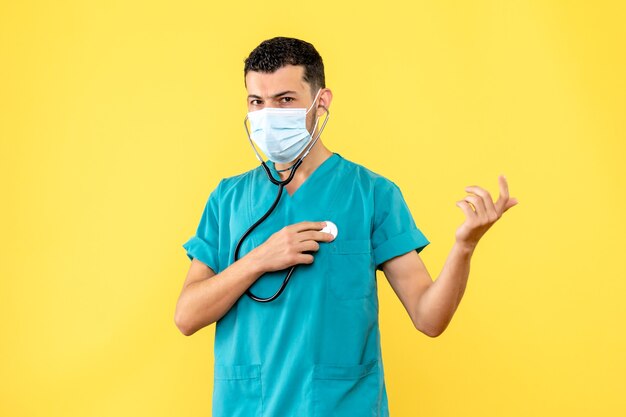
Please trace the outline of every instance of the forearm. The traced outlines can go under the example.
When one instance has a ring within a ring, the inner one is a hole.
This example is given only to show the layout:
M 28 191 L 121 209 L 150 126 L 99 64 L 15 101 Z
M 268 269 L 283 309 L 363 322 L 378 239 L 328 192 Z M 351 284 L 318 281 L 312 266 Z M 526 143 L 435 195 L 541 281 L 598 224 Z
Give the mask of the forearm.
M 181 322 L 185 323 L 185 334 L 190 335 L 202 328 L 215 322 L 225 315 L 250 286 L 264 273 L 251 253 L 233 263 L 220 273 L 215 275 L 210 278 L 189 284 L 182 292 L 179 301 L 178 308 L 182 316 Z
M 461 245 L 455 242 L 450 252 L 439 276 L 429 287 L 418 300 L 417 312 L 416 316 L 418 320 L 417 327 L 430 336 L 437 336 L 443 332 L 451 320 L 463 296 L 469 275 L 471 257 L 475 248 Z

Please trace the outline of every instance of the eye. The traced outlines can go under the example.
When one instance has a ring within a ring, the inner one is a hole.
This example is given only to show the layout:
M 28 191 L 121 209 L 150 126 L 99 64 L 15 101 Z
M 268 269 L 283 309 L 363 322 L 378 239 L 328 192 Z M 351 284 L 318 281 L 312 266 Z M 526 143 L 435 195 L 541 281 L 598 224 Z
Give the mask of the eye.
M 285 99 L 289 101 L 283 101 L 283 103 L 286 103 L 291 102 L 295 99 L 291 97 L 282 97 L 281 100 L 285 100 Z
M 250 101 L 251 106 L 252 105 L 256 105 L 260 104 L 261 100 L 257 99 L 254 99 Z

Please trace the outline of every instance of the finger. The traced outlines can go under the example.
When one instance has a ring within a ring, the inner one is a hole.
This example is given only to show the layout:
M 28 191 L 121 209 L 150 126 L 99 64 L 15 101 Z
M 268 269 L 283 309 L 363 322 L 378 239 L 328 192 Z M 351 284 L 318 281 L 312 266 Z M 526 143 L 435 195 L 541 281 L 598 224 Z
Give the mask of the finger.
M 495 207 L 491 196 L 489 192 L 481 187 L 477 186 L 469 186 L 465 188 L 465 191 L 474 193 L 480 196 L 483 201 L 486 211 L 487 217 L 490 222 L 497 220 L 499 215 Z
M 505 176 L 502 174 L 498 177 L 499 182 L 499 186 L 500 194 L 495 206 L 498 215 L 501 215 L 506 209 L 507 203 L 509 199 L 509 193 L 508 184 Z
M 308 241 L 298 243 L 295 248 L 298 252 L 305 252 L 309 251 L 314 252 L 318 251 L 320 247 L 319 243 L 313 240 L 306 240 Z
M 296 258 L 296 263 L 301 264 L 309 264 L 313 263 L 314 259 L 314 256 L 311 254 L 298 254 Z
M 455 203 L 465 214 L 468 219 L 474 219 L 476 218 L 476 214 L 472 209 L 469 204 L 469 203 L 463 200 L 460 200 Z
M 308 231 L 300 232 L 297 237 L 302 241 L 310 240 L 313 241 L 321 241 L 328 242 L 333 240 L 334 236 L 330 233 L 318 231 Z
M 483 200 L 479 196 L 473 195 L 467 195 L 463 200 L 470 202 L 474 206 L 476 215 L 480 220 L 485 222 L 488 220 L 485 206 Z
M 307 221 L 303 221 L 289 226 L 293 231 L 298 232 L 304 231 L 307 230 L 318 230 L 318 231 L 322 229 L 326 226 L 326 222 L 325 221 L 315 222 Z
M 518 204 L 520 202 L 515 198 L 510 198 L 507 202 L 507 204 L 504 209 L 505 212 L 512 207 Z

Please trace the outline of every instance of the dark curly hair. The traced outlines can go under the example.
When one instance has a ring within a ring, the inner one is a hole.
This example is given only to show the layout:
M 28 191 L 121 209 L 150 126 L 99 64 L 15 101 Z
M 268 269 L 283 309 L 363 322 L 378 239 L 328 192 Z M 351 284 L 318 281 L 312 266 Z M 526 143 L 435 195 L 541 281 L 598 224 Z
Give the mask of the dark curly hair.
M 325 88 L 325 79 L 323 62 L 321 57 L 312 44 L 295 38 L 281 37 L 276 37 L 264 41 L 257 46 L 244 61 L 244 86 L 245 84 L 245 76 L 249 71 L 253 71 L 271 73 L 286 65 L 300 65 L 304 66 L 303 80 L 310 84 L 312 96 L 316 93 L 319 88 Z

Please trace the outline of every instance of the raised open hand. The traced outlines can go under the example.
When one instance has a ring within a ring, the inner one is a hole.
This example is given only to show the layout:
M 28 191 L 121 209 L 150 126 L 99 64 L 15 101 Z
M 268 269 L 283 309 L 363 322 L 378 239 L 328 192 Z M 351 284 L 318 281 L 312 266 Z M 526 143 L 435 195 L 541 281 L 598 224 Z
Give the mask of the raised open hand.
M 499 181 L 500 195 L 497 201 L 494 203 L 489 192 L 482 188 L 477 186 L 469 186 L 464 189 L 469 193 L 474 193 L 468 195 L 462 200 L 456 202 L 456 205 L 462 209 L 466 216 L 464 223 L 457 229 L 455 236 L 457 243 L 469 248 L 474 249 L 480 239 L 484 234 L 502 215 L 502 214 L 519 202 L 516 198 L 510 198 L 507 181 L 504 175 L 499 175 Z

